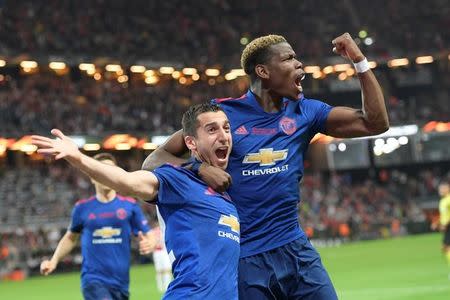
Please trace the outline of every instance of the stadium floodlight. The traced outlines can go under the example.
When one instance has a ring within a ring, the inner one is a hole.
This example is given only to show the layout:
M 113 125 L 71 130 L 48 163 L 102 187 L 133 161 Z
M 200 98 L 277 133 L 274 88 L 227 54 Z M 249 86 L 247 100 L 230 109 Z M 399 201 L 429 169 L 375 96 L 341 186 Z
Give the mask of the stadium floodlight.
M 368 63 L 370 68 L 373 69 L 377 67 L 377 63 L 374 61 L 369 61 Z
M 179 71 L 175 71 L 171 74 L 172 78 L 177 79 L 179 79 L 181 76 L 181 72 Z
M 194 81 L 198 81 L 200 79 L 200 75 L 198 74 L 193 74 L 192 77 L 193 82 Z
M 118 72 L 122 70 L 122 67 L 120 65 L 116 64 L 109 64 L 105 66 L 106 71 L 111 72 Z
M 50 62 L 49 64 L 49 68 L 53 69 L 54 70 L 64 70 L 66 68 L 66 64 L 63 62 Z
M 184 77 L 180 77 L 179 79 L 179 83 L 184 85 L 185 84 L 187 83 L 187 79 Z
M 162 68 L 161 66 L 159 70 L 161 74 L 168 74 L 168 75 L 172 74 L 175 70 L 173 67 L 163 66 Z
M 128 81 L 128 76 L 126 75 L 122 75 L 118 77 L 117 80 L 119 83 L 124 83 Z
M 334 71 L 337 72 L 343 72 L 351 68 L 351 65 L 349 64 L 338 64 L 334 65 Z
M 347 72 L 343 72 L 338 75 L 338 79 L 342 81 L 346 80 L 348 76 L 346 73 Z
M 1 59 L 0 60 L 0 67 L 4 67 L 6 65 L 6 61 Z
M 35 152 L 37 150 L 37 146 L 36 146 L 32 144 L 24 144 L 20 147 L 20 151 L 24 152 L 29 153 Z
M 134 65 L 130 67 L 130 71 L 134 73 L 144 73 L 146 71 L 146 67 L 141 65 Z
M 327 67 L 323 68 L 322 72 L 325 74 L 329 74 L 333 72 L 334 71 L 334 67 L 332 66 L 325 66 Z
M 129 150 L 131 149 L 131 145 L 127 143 L 119 143 L 115 145 L 115 149 L 118 150 Z
M 313 77 L 314 79 L 318 79 L 322 77 L 322 75 L 323 75 L 321 71 L 318 71 L 313 73 Z
M 339 143 L 338 146 L 339 151 L 343 152 L 346 151 L 347 147 L 345 143 Z
M 79 65 L 79 69 L 83 71 L 86 71 L 91 70 L 96 68 L 94 64 L 90 63 L 82 63 L 80 64 Z
M 316 65 L 311 65 L 313 66 L 306 66 L 304 67 L 304 71 L 307 73 L 312 74 L 316 72 L 320 72 L 320 67 Z
M 20 64 L 20 66 L 24 69 L 32 69 L 37 67 L 38 65 L 36 61 L 22 61 Z
M 229 72 L 232 73 L 239 77 L 240 76 L 245 76 L 246 74 L 244 70 L 242 69 L 233 69 Z
M 425 64 L 432 63 L 434 61 L 433 56 L 420 56 L 418 57 L 417 57 L 415 61 L 417 65 L 418 64 Z
M 352 68 L 350 68 L 345 71 L 345 72 L 347 75 L 348 76 L 353 76 L 355 74 L 355 70 Z
M 86 143 L 83 147 L 84 150 L 87 151 L 97 151 L 101 148 L 100 144 L 96 143 Z
M 409 64 L 409 60 L 406 58 L 400 58 L 396 59 L 393 59 L 388 61 L 388 67 L 392 68 L 394 67 L 405 66 Z
M 237 75 L 231 72 L 226 74 L 225 75 L 225 79 L 229 81 L 232 80 L 236 79 L 237 77 Z
M 157 73 L 153 70 L 147 70 L 144 72 L 144 76 L 146 77 L 150 77 L 155 75 Z
M 220 70 L 218 69 L 212 68 L 210 68 L 205 70 L 205 74 L 208 76 L 213 77 L 220 75 Z
M 195 68 L 183 68 L 182 70 L 183 74 L 188 75 L 188 76 L 193 75 L 197 73 L 197 69 Z
M 94 76 L 93 76 L 96 81 L 100 80 L 102 77 L 103 76 L 99 73 L 95 73 Z
M 153 85 L 159 82 L 159 78 L 156 76 L 150 76 L 145 78 L 145 83 L 152 85 Z
M 146 142 L 148 143 L 144 143 L 142 147 L 143 149 L 148 150 L 155 150 L 158 146 L 158 145 L 152 142 Z

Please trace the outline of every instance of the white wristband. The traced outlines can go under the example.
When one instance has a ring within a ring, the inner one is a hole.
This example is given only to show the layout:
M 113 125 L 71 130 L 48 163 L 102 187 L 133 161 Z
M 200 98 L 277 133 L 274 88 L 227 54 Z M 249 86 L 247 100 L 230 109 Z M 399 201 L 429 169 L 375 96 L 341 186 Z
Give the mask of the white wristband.
M 354 67 L 357 73 L 363 73 L 369 70 L 370 69 L 367 58 L 364 58 L 363 60 L 357 63 L 354 63 Z

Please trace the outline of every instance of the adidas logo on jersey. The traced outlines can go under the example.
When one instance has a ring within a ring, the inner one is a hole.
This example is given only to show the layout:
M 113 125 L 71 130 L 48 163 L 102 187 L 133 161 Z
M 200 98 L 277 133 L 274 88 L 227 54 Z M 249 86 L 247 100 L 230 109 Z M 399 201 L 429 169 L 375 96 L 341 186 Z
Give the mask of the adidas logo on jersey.
M 247 135 L 248 133 L 248 132 L 245 126 L 243 125 L 241 126 L 240 127 L 236 129 L 234 133 L 240 135 Z

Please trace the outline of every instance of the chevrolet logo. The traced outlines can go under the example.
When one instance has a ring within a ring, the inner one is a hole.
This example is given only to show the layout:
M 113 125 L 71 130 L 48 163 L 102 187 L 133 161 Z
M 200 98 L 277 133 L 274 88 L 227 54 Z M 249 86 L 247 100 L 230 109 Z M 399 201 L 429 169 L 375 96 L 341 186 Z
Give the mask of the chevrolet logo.
M 220 218 L 218 224 L 227 226 L 231 228 L 231 230 L 237 233 L 239 233 L 240 229 L 240 224 L 238 218 L 230 214 L 229 216 L 223 215 L 222 214 Z
M 103 228 L 95 230 L 93 233 L 94 238 L 95 237 L 110 238 L 121 234 L 121 229 L 118 229 L 110 227 L 103 227 Z
M 246 155 L 243 161 L 243 163 L 259 163 L 261 167 L 262 166 L 270 166 L 275 165 L 276 160 L 277 161 L 284 160 L 286 159 L 288 154 L 288 150 L 287 149 L 275 151 L 273 151 L 273 148 L 263 148 L 265 149 L 260 149 L 258 153 L 250 153 Z

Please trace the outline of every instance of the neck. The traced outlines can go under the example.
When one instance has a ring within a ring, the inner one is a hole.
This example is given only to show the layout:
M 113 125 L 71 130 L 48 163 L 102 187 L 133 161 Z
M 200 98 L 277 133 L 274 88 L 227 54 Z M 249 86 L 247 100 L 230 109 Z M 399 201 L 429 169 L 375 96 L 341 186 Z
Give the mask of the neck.
M 112 201 L 116 196 L 116 191 L 110 189 L 106 190 L 100 189 L 96 189 L 96 197 L 100 202 L 104 202 L 106 203 Z
M 257 80 L 251 83 L 250 89 L 255 95 L 256 100 L 265 112 L 273 113 L 271 112 L 278 112 L 281 110 L 283 102 L 283 97 L 264 87 L 263 86 L 261 80 Z

